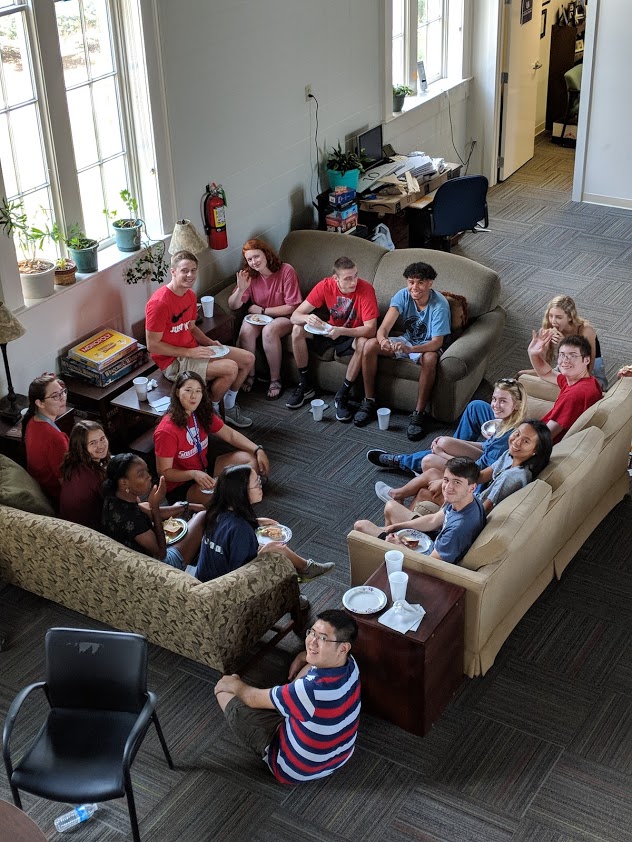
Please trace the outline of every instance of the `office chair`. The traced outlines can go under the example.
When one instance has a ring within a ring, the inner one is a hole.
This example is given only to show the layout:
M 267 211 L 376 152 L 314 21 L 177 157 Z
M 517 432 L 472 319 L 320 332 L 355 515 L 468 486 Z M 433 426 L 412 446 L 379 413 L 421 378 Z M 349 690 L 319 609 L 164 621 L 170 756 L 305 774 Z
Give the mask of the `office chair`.
M 434 239 L 439 239 L 442 250 L 450 252 L 451 238 L 456 234 L 466 230 L 474 230 L 479 220 L 484 219 L 484 227 L 487 228 L 489 223 L 487 201 L 488 180 L 483 174 L 453 178 L 440 186 L 429 209 L 430 223 L 429 236 Z
M 3 756 L 14 803 L 21 809 L 19 789 L 47 799 L 75 804 L 106 801 L 126 795 L 134 842 L 140 842 L 140 838 L 130 774 L 130 767 L 152 721 L 155 727 L 169 767 L 174 768 L 155 710 L 157 696 L 147 689 L 147 641 L 138 634 L 52 627 L 45 636 L 45 680 L 30 685 L 19 692 L 10 706 L 3 730 Z M 32 745 L 14 768 L 10 754 L 10 742 L 17 716 L 26 698 L 36 689 L 43 689 L 51 708 Z
M 561 137 L 561 141 L 564 142 L 566 129 L 568 125 L 571 121 L 577 122 L 578 116 L 583 68 L 583 64 L 579 63 L 563 74 L 567 92 L 567 106 L 562 128 Z M 569 138 L 570 145 L 575 145 L 576 142 L 574 138 Z

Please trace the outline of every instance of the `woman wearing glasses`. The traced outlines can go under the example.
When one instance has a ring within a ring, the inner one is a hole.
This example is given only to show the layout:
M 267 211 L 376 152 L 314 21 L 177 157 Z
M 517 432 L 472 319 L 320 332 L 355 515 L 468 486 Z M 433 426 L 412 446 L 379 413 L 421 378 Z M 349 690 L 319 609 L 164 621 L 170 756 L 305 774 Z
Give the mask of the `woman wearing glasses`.
M 248 465 L 236 465 L 226 468 L 218 478 L 214 493 L 206 513 L 203 538 L 197 567 L 196 576 L 200 581 L 205 582 L 242 567 L 260 554 L 274 552 L 282 554 L 292 563 L 302 580 L 311 580 L 329 571 L 335 566 L 332 562 L 320 563 L 299 556 L 283 543 L 272 541 L 259 547 L 255 530 L 260 526 L 273 526 L 279 522 L 266 518 L 257 518 L 252 507 L 262 500 L 261 477 Z
M 48 373 L 35 378 L 29 386 L 28 395 L 29 405 L 22 421 L 22 438 L 26 450 L 27 468 L 30 475 L 37 481 L 44 492 L 51 500 L 57 509 L 61 490 L 60 477 L 60 467 L 69 446 L 68 436 L 57 427 L 56 420 L 65 413 L 67 392 L 64 383 L 53 374 Z

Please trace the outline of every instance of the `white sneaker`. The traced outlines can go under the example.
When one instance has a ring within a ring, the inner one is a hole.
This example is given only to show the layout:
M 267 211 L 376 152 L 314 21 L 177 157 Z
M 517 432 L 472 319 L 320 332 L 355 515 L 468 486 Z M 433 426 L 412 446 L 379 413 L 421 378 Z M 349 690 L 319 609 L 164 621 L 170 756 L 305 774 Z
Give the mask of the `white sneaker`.
M 375 493 L 378 498 L 384 502 L 389 502 L 394 500 L 391 494 L 393 488 L 382 481 L 375 482 Z
M 244 416 L 238 404 L 237 404 L 231 409 L 225 409 L 225 422 L 236 428 L 247 428 L 253 425 L 252 419 Z

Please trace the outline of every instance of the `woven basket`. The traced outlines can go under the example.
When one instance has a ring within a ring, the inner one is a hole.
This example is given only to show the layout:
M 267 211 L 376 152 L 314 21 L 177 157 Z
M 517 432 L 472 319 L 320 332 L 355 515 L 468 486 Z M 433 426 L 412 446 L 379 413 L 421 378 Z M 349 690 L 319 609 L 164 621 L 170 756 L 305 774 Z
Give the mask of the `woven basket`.
M 55 279 L 54 281 L 55 285 L 73 285 L 76 281 L 76 267 L 73 263 L 73 267 L 69 269 L 55 269 Z

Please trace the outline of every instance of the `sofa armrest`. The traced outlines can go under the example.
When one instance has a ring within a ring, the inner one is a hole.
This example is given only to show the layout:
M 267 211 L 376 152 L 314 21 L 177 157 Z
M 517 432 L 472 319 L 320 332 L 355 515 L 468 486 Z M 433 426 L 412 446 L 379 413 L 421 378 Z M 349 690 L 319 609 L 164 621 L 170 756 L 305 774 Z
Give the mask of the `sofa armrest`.
M 500 339 L 506 319 L 506 314 L 503 308 L 498 306 L 491 312 L 481 315 L 468 326 L 462 335 L 455 340 L 446 350 L 441 357 L 440 366 L 444 373 L 452 380 L 457 380 L 465 377 L 480 364 L 481 357 L 489 355 Z

